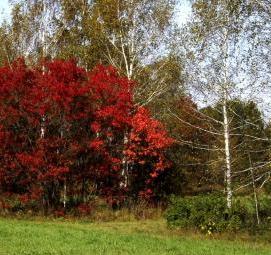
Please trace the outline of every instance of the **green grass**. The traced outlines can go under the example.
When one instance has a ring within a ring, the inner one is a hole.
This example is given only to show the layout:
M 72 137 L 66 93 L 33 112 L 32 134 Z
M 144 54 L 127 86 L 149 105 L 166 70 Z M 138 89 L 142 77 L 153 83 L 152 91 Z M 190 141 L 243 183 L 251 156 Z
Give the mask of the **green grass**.
M 76 255 L 89 254 L 97 255 L 101 254 L 112 255 L 132 254 L 147 255 L 164 255 L 162 254 L 194 255 L 271 255 L 271 246 L 260 242 L 248 242 L 240 241 L 219 240 L 189 233 L 183 234 L 178 234 L 166 229 L 164 221 L 146 221 L 128 222 L 92 223 L 69 222 L 37 220 L 33 221 L 9 219 L 0 218 L 0 254 L 7 255 L 15 254 L 18 255 L 58 254 L 68 255 L 72 254 Z

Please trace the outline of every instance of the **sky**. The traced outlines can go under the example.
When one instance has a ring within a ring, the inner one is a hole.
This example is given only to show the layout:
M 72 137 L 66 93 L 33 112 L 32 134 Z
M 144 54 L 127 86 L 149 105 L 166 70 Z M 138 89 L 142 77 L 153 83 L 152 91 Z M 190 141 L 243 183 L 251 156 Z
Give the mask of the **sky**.
M 0 21 L 4 20 L 3 19 L 8 17 L 10 12 L 10 7 L 8 1 L 9 0 L 0 0 Z
M 180 26 L 186 23 L 186 22 L 191 14 L 191 4 L 186 0 L 181 0 L 176 11 L 175 17 L 176 15 L 176 21 Z
M 181 25 L 180 26 L 186 22 L 191 12 L 191 8 L 189 2 L 186 0 L 180 0 L 180 3 L 176 11 L 176 15 L 175 15 L 177 23 Z M 4 19 L 9 17 L 10 11 L 10 6 L 8 2 L 10 0 L 0 0 L 0 22 Z

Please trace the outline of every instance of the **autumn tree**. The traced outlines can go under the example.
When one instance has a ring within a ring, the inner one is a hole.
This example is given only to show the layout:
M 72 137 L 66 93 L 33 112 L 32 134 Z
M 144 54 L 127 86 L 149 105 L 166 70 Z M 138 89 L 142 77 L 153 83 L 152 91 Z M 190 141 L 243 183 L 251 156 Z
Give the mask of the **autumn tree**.
M 1 190 L 18 196 L 21 202 L 38 201 L 46 211 L 53 208 L 64 207 L 75 198 L 82 202 L 87 202 L 91 194 L 105 197 L 110 202 L 117 200 L 123 200 L 129 193 L 135 197 L 148 193 L 149 199 L 153 188 L 152 181 L 163 171 L 168 168 L 169 164 L 164 154 L 168 147 L 172 144 L 173 140 L 167 137 L 167 133 L 160 122 L 151 118 L 150 114 L 145 108 L 139 107 L 134 103 L 132 93 L 135 83 L 126 78 L 119 75 L 116 69 L 110 67 L 98 66 L 93 71 L 89 72 L 79 67 L 72 61 L 46 61 L 34 68 L 27 67 L 23 60 L 18 60 L 11 65 L 2 67 L 0 71 L 1 89 L 1 140 L 3 145 L 1 149 Z M 127 175 L 123 175 L 123 155 L 125 155 L 130 167 L 128 168 L 130 180 L 125 180 Z M 123 144 L 124 130 L 128 130 L 127 144 Z M 44 134 L 40 134 L 40 126 L 43 126 Z

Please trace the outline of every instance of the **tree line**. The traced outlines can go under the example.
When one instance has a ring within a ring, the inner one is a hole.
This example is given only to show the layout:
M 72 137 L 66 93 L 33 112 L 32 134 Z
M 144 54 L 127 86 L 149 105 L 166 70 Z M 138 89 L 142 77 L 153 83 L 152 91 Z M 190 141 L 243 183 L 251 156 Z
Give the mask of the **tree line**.
M 256 205 L 258 193 L 270 191 L 270 134 L 268 93 L 270 88 L 270 0 L 264 0 L 206 0 L 190 0 L 191 14 L 186 24 L 181 27 L 176 24 L 176 8 L 182 8 L 181 1 L 167 0 L 152 1 L 86 0 L 71 1 L 65 0 L 13 1 L 11 20 L 3 22 L 0 29 L 1 48 L 0 53 L 2 102 L 1 126 L 3 144 L 10 147 L 2 147 L 2 177 L 1 189 L 4 194 L 8 189 L 21 196 L 26 195 L 25 186 L 17 188 L 16 180 L 25 182 L 31 169 L 30 161 L 42 157 L 35 167 L 48 167 L 50 158 L 59 168 L 59 175 L 49 174 L 52 183 L 43 180 L 38 186 L 44 191 L 43 202 L 57 205 L 76 197 L 73 188 L 81 189 L 80 200 L 85 201 L 90 194 L 122 198 L 124 194 L 136 198 L 139 194 L 157 200 L 166 199 L 170 194 L 189 195 L 219 191 L 225 192 L 228 208 L 232 207 L 232 196 L 239 194 L 254 194 Z M 87 146 L 85 151 L 70 153 L 76 147 Z M 73 160 L 64 159 L 64 153 L 72 154 Z M 42 143 L 42 155 L 29 155 L 37 152 Z M 70 169 L 76 175 L 68 178 Z M 36 104 L 45 109 L 32 109 Z M 7 132 L 15 141 L 10 143 Z M 25 62 L 15 60 L 24 56 Z M 93 138 L 92 146 L 85 144 Z M 4 157 L 11 150 L 13 156 Z M 102 79 L 107 79 L 107 85 L 103 83 Z M 31 153 L 20 157 L 20 153 Z M 34 181 L 30 177 L 29 184 Z

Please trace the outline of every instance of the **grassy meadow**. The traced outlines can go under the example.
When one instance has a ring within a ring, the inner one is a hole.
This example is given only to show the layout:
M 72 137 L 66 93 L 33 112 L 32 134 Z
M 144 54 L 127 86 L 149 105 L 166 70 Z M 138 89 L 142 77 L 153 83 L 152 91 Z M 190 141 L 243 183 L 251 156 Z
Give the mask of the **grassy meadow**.
M 167 229 L 165 222 L 161 220 L 155 220 L 123 222 L 110 222 L 94 223 L 74 221 L 48 220 L 24 220 L 0 218 L 0 255 L 86 255 L 91 254 L 96 255 L 100 254 L 113 255 L 131 254 L 148 255 L 161 255 L 165 254 L 178 255 L 271 255 L 271 245 L 262 241 L 237 239 L 231 240 L 227 238 L 207 236 L 185 232 L 179 232 Z

